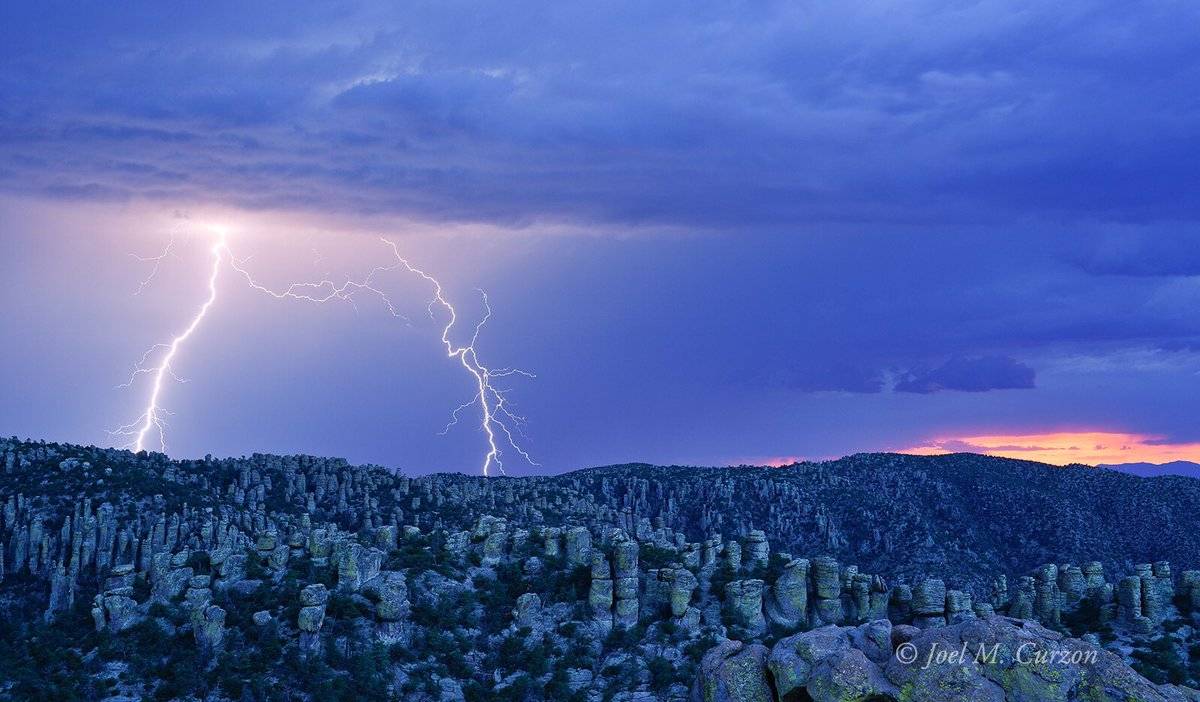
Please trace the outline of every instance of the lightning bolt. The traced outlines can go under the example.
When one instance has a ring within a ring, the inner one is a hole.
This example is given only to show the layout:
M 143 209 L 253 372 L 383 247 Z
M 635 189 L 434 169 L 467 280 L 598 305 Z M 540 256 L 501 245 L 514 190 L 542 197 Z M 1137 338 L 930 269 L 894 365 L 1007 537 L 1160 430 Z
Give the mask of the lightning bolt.
M 141 281 L 137 290 L 133 295 L 138 296 L 150 285 L 157 275 L 163 261 L 167 258 L 173 255 L 173 251 L 175 244 L 175 235 L 172 233 L 166 245 L 161 253 L 156 256 L 145 257 L 134 254 L 129 254 L 140 262 L 153 262 L 153 266 L 149 275 Z
M 166 416 L 171 414 L 160 405 L 164 380 L 169 377 L 182 382 L 174 371 L 173 365 L 180 349 L 195 332 L 218 299 L 217 279 L 225 262 L 239 275 L 250 288 L 279 300 L 290 300 L 314 303 L 347 302 L 357 309 L 356 296 L 365 294 L 377 298 L 392 317 L 409 322 L 376 281 L 381 274 L 401 270 L 417 276 L 432 286 L 433 296 L 426 307 L 430 317 L 436 320 L 435 307 L 441 309 L 446 320 L 441 332 L 441 340 L 448 358 L 455 360 L 469 373 L 475 387 L 474 397 L 453 410 L 450 421 L 440 434 L 445 435 L 458 423 L 461 413 L 477 404 L 480 408 L 480 428 L 486 439 L 488 449 L 481 464 L 483 475 L 488 476 L 493 468 L 505 474 L 503 457 L 508 447 L 532 466 L 539 465 L 519 443 L 514 433 L 522 435 L 527 419 L 513 411 L 506 395 L 507 389 L 496 385 L 493 380 L 518 375 L 534 379 L 535 374 L 516 368 L 489 368 L 480 362 L 476 347 L 482 330 L 491 317 L 492 311 L 486 292 L 480 291 L 485 313 L 475 325 L 469 343 L 459 346 L 451 338 L 458 319 L 457 309 L 447 300 L 440 280 L 414 266 L 403 256 L 394 242 L 381 238 L 394 255 L 394 262 L 385 266 L 376 266 L 362 279 L 336 283 L 328 278 L 312 282 L 297 282 L 278 290 L 259 283 L 247 268 L 248 259 L 237 259 L 229 248 L 225 229 L 213 228 L 218 238 L 211 248 L 212 266 L 208 284 L 209 295 L 185 329 L 168 343 L 156 344 L 146 351 L 123 387 L 130 387 L 140 375 L 153 375 L 153 382 L 145 410 L 138 419 L 110 433 L 132 438 L 128 446 L 137 451 L 145 450 L 148 435 L 157 433 L 159 449 L 165 451 Z M 154 262 L 154 268 L 138 289 L 138 295 L 150 284 L 163 260 L 172 253 L 174 237 L 159 256 L 137 258 L 142 261 Z M 148 360 L 159 351 L 164 352 L 154 365 Z
M 128 384 L 132 384 L 137 376 L 146 373 L 153 375 L 153 382 L 148 401 L 141 416 L 133 422 L 113 430 L 114 435 L 132 437 L 132 448 L 137 452 L 144 451 L 148 434 L 152 431 L 157 431 L 160 449 L 166 451 L 164 415 L 168 414 L 159 403 L 166 376 L 174 377 L 173 363 L 184 343 L 194 334 L 217 300 L 218 293 L 217 282 L 223 260 L 228 251 L 225 230 L 216 230 L 217 240 L 211 247 L 212 265 L 208 281 L 208 296 L 185 329 L 167 344 L 156 344 L 143 355 Z M 170 253 L 173 239 L 162 255 L 155 258 L 155 268 L 139 289 L 139 295 L 156 273 L 163 258 Z M 149 356 L 157 349 L 166 349 L 156 366 L 146 367 Z
M 457 422 L 460 413 L 477 402 L 481 409 L 481 428 L 487 439 L 489 449 L 485 456 L 482 468 L 484 476 L 489 475 L 489 470 L 494 464 L 501 473 L 505 474 L 498 434 L 504 434 L 504 442 L 531 465 L 538 465 L 516 440 L 509 422 L 519 429 L 526 421 L 524 417 L 514 414 L 508 409 L 505 391 L 492 384 L 493 379 L 517 374 L 532 378 L 537 377 L 530 373 L 516 368 L 490 369 L 479 361 L 476 345 L 480 332 L 491 316 L 492 311 L 486 293 L 480 291 L 486 313 L 475 326 L 470 343 L 457 346 L 450 337 L 458 319 L 455 307 L 446 299 L 441 282 L 423 270 L 415 267 L 401 254 L 396 244 L 383 237 L 383 242 L 389 246 L 397 262 L 407 271 L 418 276 L 433 286 L 434 296 L 427 308 L 432 320 L 435 316 L 433 310 L 435 304 L 444 310 L 447 320 L 442 329 L 441 339 L 449 358 L 458 360 L 461 365 L 474 379 L 477 391 L 473 399 L 455 409 L 450 422 L 441 433 L 446 434 Z

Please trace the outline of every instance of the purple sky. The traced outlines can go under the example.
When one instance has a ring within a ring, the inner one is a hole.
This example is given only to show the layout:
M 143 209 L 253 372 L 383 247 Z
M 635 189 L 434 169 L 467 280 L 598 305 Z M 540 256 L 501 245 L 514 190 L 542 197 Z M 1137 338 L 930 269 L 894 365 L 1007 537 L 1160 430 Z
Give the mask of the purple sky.
M 147 387 L 118 388 L 144 349 L 179 332 L 204 298 L 212 223 L 228 227 L 235 253 L 270 284 L 358 274 L 388 260 L 377 236 L 390 236 L 415 263 L 439 275 L 470 323 L 482 312 L 476 288 L 487 290 L 495 313 L 479 339 L 484 363 L 532 369 L 537 379 L 512 378 L 511 400 L 529 420 L 525 444 L 542 467 L 509 462 L 513 474 L 631 461 L 721 464 L 888 449 L 972 447 L 972 437 L 1032 450 L 1022 437 L 1120 435 L 1128 459 L 1200 456 L 1200 99 L 1200 9 L 1193 3 L 1070 2 L 610 3 L 591 9 L 573 3 L 339 3 L 332 10 L 291 3 L 5 3 L 0 15 L 0 433 L 102 444 L 120 443 L 105 432 L 138 416 Z M 473 395 L 469 379 L 438 348 L 438 326 L 423 317 L 428 290 L 400 276 L 386 280 L 410 327 L 371 302 L 319 306 L 273 300 L 248 289 L 225 270 L 219 300 L 174 366 L 188 382 L 165 387 L 170 453 L 183 456 L 271 451 L 340 455 L 415 471 L 477 469 L 485 444 L 468 422 L 439 437 L 450 411 Z M 173 232 L 178 244 L 148 289 L 134 295 L 153 265 L 131 258 L 159 253 Z

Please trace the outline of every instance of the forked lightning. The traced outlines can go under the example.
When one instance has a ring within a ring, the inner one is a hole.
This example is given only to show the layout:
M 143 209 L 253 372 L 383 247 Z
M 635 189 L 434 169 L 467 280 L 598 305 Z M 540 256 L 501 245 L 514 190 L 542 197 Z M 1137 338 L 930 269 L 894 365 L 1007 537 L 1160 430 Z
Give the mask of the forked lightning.
M 218 278 L 226 264 L 251 288 L 277 299 L 321 303 L 340 301 L 354 304 L 356 295 L 366 294 L 378 298 L 392 317 L 407 321 L 377 281 L 382 274 L 400 270 L 417 276 L 432 286 L 433 295 L 427 307 L 431 319 L 436 319 L 439 311 L 446 318 L 440 336 L 448 357 L 456 360 L 472 377 L 475 393 L 473 398 L 455 408 L 443 434 L 457 424 L 463 411 L 478 404 L 480 411 L 480 427 L 489 446 L 482 463 L 482 473 L 489 476 L 493 468 L 504 474 L 504 452 L 509 448 L 530 464 L 538 465 L 518 442 L 516 435 L 525 423 L 525 418 L 512 411 L 504 390 L 493 383 L 494 379 L 518 375 L 533 378 L 534 374 L 515 368 L 490 369 L 479 360 L 477 344 L 481 330 L 490 318 L 492 312 L 486 293 L 480 291 L 485 312 L 474 328 L 469 343 L 459 344 L 452 339 L 458 319 L 457 310 L 446 297 L 440 281 L 402 256 L 397 245 L 388 239 L 381 239 L 393 255 L 394 263 L 373 268 L 364 278 L 339 284 L 327 279 L 314 282 L 294 283 L 278 291 L 258 283 L 246 267 L 246 260 L 236 259 L 229 246 L 228 233 L 224 228 L 210 227 L 215 239 L 210 249 L 211 269 L 208 279 L 208 295 L 185 328 L 168 343 L 158 343 L 145 352 L 125 386 L 130 386 L 142 375 L 152 376 L 152 383 L 144 410 L 136 420 L 110 433 L 129 439 L 127 446 L 136 451 L 143 451 L 154 438 L 160 451 L 166 451 L 166 411 L 161 402 L 165 381 L 169 378 L 178 380 L 175 370 L 176 361 L 186 342 L 195 334 L 218 299 Z M 152 281 L 164 259 L 173 252 L 173 238 L 161 255 L 138 260 L 154 262 L 154 269 L 138 288 L 139 295 Z

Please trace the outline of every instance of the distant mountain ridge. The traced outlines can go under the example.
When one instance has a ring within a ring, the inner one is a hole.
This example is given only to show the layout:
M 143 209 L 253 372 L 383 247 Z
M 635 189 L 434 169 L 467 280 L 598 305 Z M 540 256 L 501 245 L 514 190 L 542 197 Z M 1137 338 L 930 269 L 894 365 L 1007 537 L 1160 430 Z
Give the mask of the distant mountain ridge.
M 1181 460 L 1160 464 L 1145 462 L 1140 462 L 1117 464 L 1101 464 L 1096 467 L 1104 468 L 1142 477 L 1154 477 L 1171 475 L 1195 478 L 1200 478 L 1200 464 L 1194 462 Z

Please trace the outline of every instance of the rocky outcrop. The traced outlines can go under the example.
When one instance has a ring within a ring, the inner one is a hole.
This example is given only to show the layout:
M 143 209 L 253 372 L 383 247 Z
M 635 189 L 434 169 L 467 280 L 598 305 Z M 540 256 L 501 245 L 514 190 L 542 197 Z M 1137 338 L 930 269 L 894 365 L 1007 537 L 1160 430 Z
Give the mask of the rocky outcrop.
M 1006 574 L 959 569 L 960 562 L 924 558 L 943 547 L 944 534 L 927 535 L 912 514 L 889 511 L 913 484 L 940 491 L 944 477 L 915 471 L 873 486 L 886 500 L 851 519 L 828 500 L 845 494 L 864 499 L 851 477 L 799 467 L 756 475 L 753 470 L 713 471 L 701 482 L 688 470 L 619 467 L 550 478 L 485 481 L 461 476 L 408 478 L 378 468 L 304 456 L 172 461 L 163 456 L 77 447 L 71 449 L 0 440 L 0 454 L 12 472 L 0 474 L 0 598 L 30 603 L 7 606 L 14 619 L 41 620 L 37 626 L 73 626 L 72 598 L 92 603 L 93 623 L 108 635 L 153 637 L 158 626 L 173 644 L 232 658 L 278 650 L 270 675 L 285 676 L 296 670 L 285 657 L 321 655 L 343 677 L 351 660 L 367 671 L 383 665 L 387 685 L 431 698 L 538 697 L 539 685 L 563 698 L 568 688 L 590 699 L 659 702 L 683 700 L 708 640 L 741 639 L 706 660 L 712 684 L 698 687 L 724 696 L 766 694 L 802 699 L 917 697 L 889 666 L 894 647 L 934 632 L 1012 615 L 1080 631 L 1152 674 L 1192 680 L 1200 617 L 1200 570 L 1179 571 L 1163 560 L 1131 567 L 1103 550 L 1075 549 L 1106 560 L 1075 565 L 1062 559 Z M 886 579 L 857 565 L 876 567 L 885 544 L 902 560 Z M 969 547 L 955 547 L 952 558 L 974 563 Z M 980 672 L 977 693 L 987 696 L 991 679 Z
M 337 565 L 338 581 L 338 587 L 356 592 L 362 589 L 364 583 L 371 581 L 378 575 L 384 556 L 383 552 L 373 547 L 369 548 L 353 542 L 342 541 L 337 543 L 334 549 L 334 557 Z
M 105 630 L 115 633 L 123 631 L 134 625 L 141 617 L 136 602 L 130 596 L 132 592 L 114 591 L 106 594 L 96 595 L 91 612 L 97 632 Z
M 209 605 L 200 610 L 194 620 L 194 634 L 197 644 L 202 650 L 211 653 L 221 649 L 225 635 L 225 627 L 226 611 L 215 605 Z
M 614 590 L 609 561 L 601 554 L 597 553 L 592 557 L 591 582 L 588 599 L 593 619 L 605 629 L 611 628 L 613 621 L 612 611 Z
M 767 648 L 759 644 L 745 644 L 739 641 L 726 641 L 706 653 L 700 665 L 700 674 L 693 688 L 691 698 L 692 702 L 771 702 L 775 699 L 765 665 L 768 654 Z
M 725 599 L 733 624 L 740 629 L 740 633 L 746 638 L 754 638 L 765 633 L 767 627 L 765 618 L 763 614 L 763 603 L 762 598 L 764 586 L 763 581 L 755 579 L 732 581 L 726 585 Z
M 808 583 L 809 561 L 802 559 L 792 559 L 784 567 L 783 572 L 775 582 L 767 599 L 766 611 L 772 622 L 787 629 L 796 629 L 808 620 Z
M 746 545 L 745 554 L 749 566 L 758 568 L 765 567 L 768 562 L 770 552 L 766 533 L 761 530 L 751 530 L 746 538 Z
M 637 624 L 639 609 L 638 603 L 639 591 L 638 562 L 639 544 L 620 532 L 614 539 L 613 573 L 614 577 L 614 607 L 613 622 L 615 626 L 628 628 Z
M 568 567 L 580 567 L 590 565 L 592 549 L 591 534 L 586 527 L 573 527 L 566 532 L 566 562 Z
M 946 588 L 944 581 L 937 579 L 924 579 L 913 589 L 911 606 L 915 624 L 919 627 L 939 626 L 945 624 Z
M 301 607 L 298 613 L 297 626 L 301 633 L 301 648 L 306 651 L 312 652 L 317 650 L 320 640 L 318 634 L 325 620 L 326 608 L 329 598 L 329 592 L 323 584 L 313 584 L 305 587 L 300 594 L 300 601 Z
M 1196 699 L 1196 692 L 1168 685 L 1157 685 L 1138 675 L 1117 656 L 1082 640 L 1068 638 L 1034 623 L 997 616 L 919 630 L 911 627 L 894 627 L 885 619 L 853 627 L 828 626 L 782 639 L 768 652 L 764 647 L 726 641 L 706 653 L 693 689 L 692 702 L 778 702 L 803 699 L 824 702 L 852 700 L 946 702 L 976 701 L 1101 702 L 1185 702 Z

